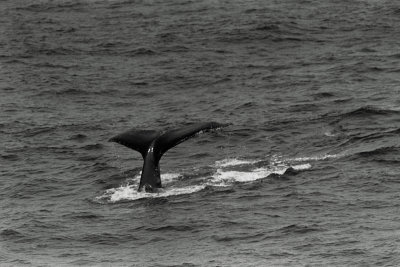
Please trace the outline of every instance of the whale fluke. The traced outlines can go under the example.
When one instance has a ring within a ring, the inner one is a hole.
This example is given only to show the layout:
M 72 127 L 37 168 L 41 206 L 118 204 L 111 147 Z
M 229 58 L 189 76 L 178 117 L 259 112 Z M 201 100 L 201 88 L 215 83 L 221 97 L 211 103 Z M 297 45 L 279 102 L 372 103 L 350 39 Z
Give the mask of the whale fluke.
M 109 141 L 118 143 L 137 151 L 141 154 L 144 160 L 138 191 L 142 191 L 144 187 L 146 192 L 153 192 L 162 187 L 161 183 L 159 165 L 159 161 L 164 153 L 173 147 L 190 138 L 193 137 L 200 132 L 203 132 L 227 126 L 227 124 L 222 124 L 214 122 L 208 122 L 206 123 L 198 123 L 189 125 L 182 128 L 164 131 L 142 130 L 132 129 L 122 133 L 110 139 Z

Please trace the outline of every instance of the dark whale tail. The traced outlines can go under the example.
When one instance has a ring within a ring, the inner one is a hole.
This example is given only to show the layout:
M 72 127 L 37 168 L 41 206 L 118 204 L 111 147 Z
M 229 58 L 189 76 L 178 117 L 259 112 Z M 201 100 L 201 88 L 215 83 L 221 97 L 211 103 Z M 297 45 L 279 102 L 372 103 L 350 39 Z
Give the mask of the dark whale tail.
M 146 192 L 153 192 L 161 187 L 160 171 L 159 166 L 159 162 L 163 154 L 171 148 L 201 132 L 223 127 L 228 125 L 221 124 L 214 122 L 209 122 L 207 123 L 199 123 L 190 125 L 179 129 L 169 130 L 165 132 L 161 132 L 152 130 L 141 130 L 131 129 L 112 138 L 108 141 L 116 142 L 130 148 L 140 152 L 144 160 L 138 192 L 144 188 Z

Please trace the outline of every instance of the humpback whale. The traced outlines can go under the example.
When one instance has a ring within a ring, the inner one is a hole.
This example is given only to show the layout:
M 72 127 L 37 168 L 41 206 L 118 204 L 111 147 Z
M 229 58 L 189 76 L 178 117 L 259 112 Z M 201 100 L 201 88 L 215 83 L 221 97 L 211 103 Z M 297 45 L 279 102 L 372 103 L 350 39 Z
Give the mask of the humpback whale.
M 111 142 L 115 142 L 137 151 L 142 155 L 144 161 L 139 186 L 138 191 L 142 191 L 143 189 L 147 192 L 156 192 L 158 188 L 162 187 L 160 175 L 159 161 L 165 152 L 184 141 L 185 141 L 199 133 L 226 126 L 228 124 L 221 124 L 214 122 L 208 122 L 204 123 L 198 123 L 189 125 L 182 128 L 164 131 L 166 132 L 151 130 L 142 130 L 132 129 L 115 136 L 108 140 Z

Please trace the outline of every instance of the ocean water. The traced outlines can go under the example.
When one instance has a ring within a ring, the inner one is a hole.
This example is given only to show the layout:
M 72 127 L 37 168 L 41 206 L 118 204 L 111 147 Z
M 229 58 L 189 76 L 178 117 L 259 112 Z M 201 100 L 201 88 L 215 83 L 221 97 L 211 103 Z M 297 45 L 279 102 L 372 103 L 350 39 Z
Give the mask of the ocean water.
M 185 0 L 158 1 L 105 0 L 2 0 L 0 7 L 0 266 L 400 266 L 400 2 L 393 0 L 300 0 L 239 1 Z M 142 162 L 140 154 L 123 146 L 108 142 L 109 138 L 132 127 L 163 130 L 203 121 L 215 121 L 232 125 L 193 138 L 168 151 L 160 161 L 164 188 L 157 194 L 137 193 Z

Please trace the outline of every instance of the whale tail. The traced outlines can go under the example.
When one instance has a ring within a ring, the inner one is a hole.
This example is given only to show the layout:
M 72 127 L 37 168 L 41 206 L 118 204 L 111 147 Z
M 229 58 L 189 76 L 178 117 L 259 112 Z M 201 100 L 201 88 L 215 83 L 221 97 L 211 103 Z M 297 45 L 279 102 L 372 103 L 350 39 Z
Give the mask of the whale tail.
M 189 139 L 199 133 L 227 126 L 227 124 L 221 124 L 214 122 L 208 122 L 206 123 L 198 123 L 189 125 L 179 129 L 170 130 L 163 132 L 151 130 L 142 130 L 132 129 L 111 138 L 109 141 L 118 143 L 137 151 L 142 155 L 144 162 L 138 191 L 142 191 L 143 187 L 148 192 L 153 192 L 162 186 L 160 177 L 159 162 L 163 154 L 180 143 Z

